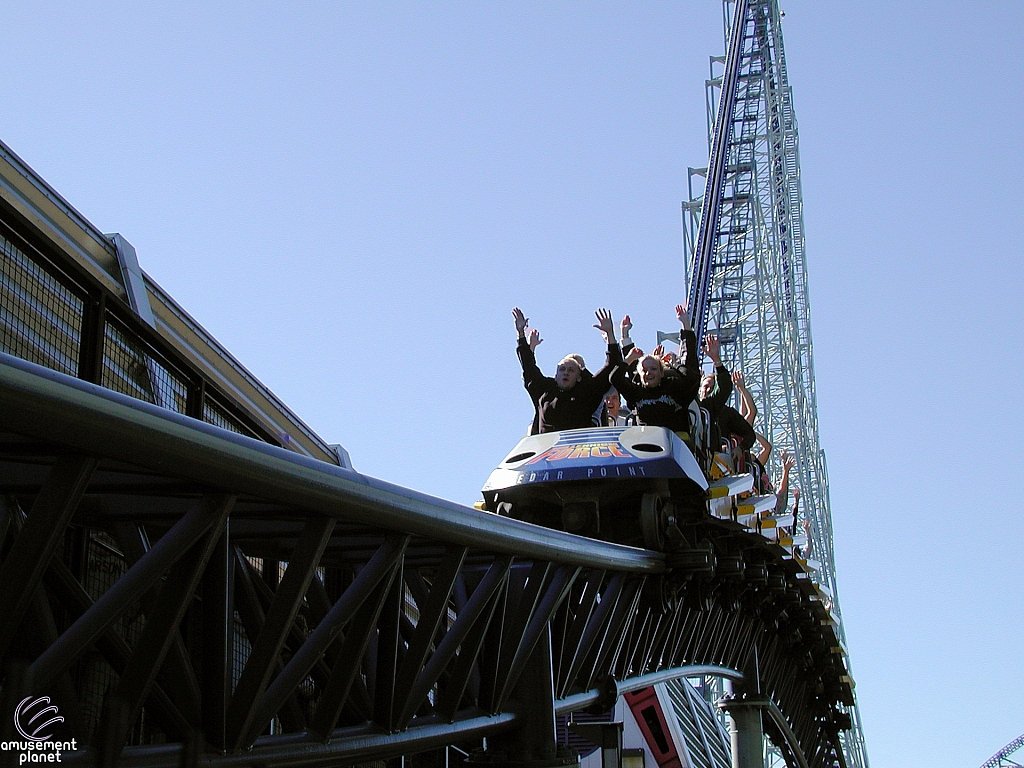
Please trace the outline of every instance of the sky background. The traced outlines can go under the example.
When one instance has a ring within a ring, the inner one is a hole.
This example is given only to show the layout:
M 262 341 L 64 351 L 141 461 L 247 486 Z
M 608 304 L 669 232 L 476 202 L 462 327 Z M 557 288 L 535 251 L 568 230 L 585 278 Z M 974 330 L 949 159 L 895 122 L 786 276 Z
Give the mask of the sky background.
M 707 165 L 704 87 L 709 55 L 723 53 L 721 6 L 716 0 L 635 3 L 92 3 L 7 0 L 0 29 L 0 137 L 103 232 L 120 232 L 135 245 L 143 268 L 325 439 L 346 445 L 358 470 L 432 494 L 471 504 L 489 472 L 521 436 L 533 413 L 515 359 L 511 306 L 521 306 L 545 339 L 537 355 L 547 370 L 567 351 L 579 351 L 597 367 L 603 354 L 592 311 L 601 306 L 633 316 L 635 340 L 650 347 L 656 330 L 675 330 L 672 307 L 685 295 L 679 205 L 686 196 L 686 168 Z M 1021 510 L 1022 351 L 1022 129 L 1021 2 L 859 2 L 783 1 L 786 54 L 799 126 L 821 442 L 828 456 L 840 597 L 870 761 L 873 768 L 977 766 L 1024 730 L 1024 520 Z

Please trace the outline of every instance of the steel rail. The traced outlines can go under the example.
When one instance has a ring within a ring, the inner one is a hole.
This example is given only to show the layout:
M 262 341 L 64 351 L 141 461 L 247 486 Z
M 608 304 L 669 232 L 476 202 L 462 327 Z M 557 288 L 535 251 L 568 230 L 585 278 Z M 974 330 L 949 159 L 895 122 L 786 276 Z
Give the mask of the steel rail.
M 1024 734 L 1022 734 L 1001 749 L 984 763 L 982 764 L 981 768 L 998 768 L 1006 757 L 1024 746 Z
M 92 455 L 101 456 L 235 492 L 242 488 L 249 495 L 380 529 L 393 530 L 488 551 L 569 565 L 637 573 L 658 573 L 666 570 L 664 554 L 580 537 L 479 511 L 257 441 L 0 352 L 0 410 L 5 416 L 4 429 L 50 442 L 56 434 L 62 446 Z
M 797 768 L 810 768 L 799 739 L 785 719 L 785 717 L 774 701 L 769 698 L 753 698 L 743 701 L 729 701 L 729 707 L 749 707 L 767 712 L 775 725 L 780 731 L 794 758 L 797 762 Z M 840 768 L 846 768 L 846 764 L 843 759 L 843 750 L 836 749 L 841 764 Z
M 227 754 L 207 753 L 198 755 L 190 765 L 208 768 L 251 768 L 256 765 L 266 768 L 332 768 L 365 760 L 374 760 L 398 757 L 508 730 L 516 725 L 516 715 L 509 713 L 481 715 L 450 723 L 440 722 L 426 723 L 399 733 L 386 733 L 371 727 L 337 729 L 326 742 L 307 733 L 276 737 L 260 737 L 250 750 Z M 126 748 L 118 760 L 118 768 L 179 768 L 187 756 L 185 744 L 175 744 Z M 62 762 L 74 768 L 85 768 L 99 764 L 97 751 L 91 747 L 79 751 L 62 753 Z
M 688 299 L 688 306 L 693 327 L 698 339 L 702 338 L 706 328 L 709 309 L 712 265 L 717 246 L 718 226 L 721 215 L 723 192 L 736 97 L 736 89 L 743 46 L 748 0 L 736 1 L 718 108 L 717 118 L 715 122 L 696 246 L 694 251 Z
M 586 708 L 604 701 L 614 701 L 623 694 L 643 689 L 653 685 L 686 677 L 705 676 L 720 677 L 740 682 L 744 676 L 740 671 L 716 665 L 688 665 L 659 671 L 621 680 L 612 680 L 603 687 L 597 687 L 581 693 L 568 696 L 555 702 L 555 714 L 562 714 Z

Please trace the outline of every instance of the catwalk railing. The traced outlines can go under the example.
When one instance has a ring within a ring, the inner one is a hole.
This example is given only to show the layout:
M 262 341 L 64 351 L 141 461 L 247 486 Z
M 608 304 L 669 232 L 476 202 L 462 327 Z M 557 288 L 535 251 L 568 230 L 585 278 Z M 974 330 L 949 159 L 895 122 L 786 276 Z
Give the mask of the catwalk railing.
M 0 352 L 5 352 L 177 412 L 323 460 L 334 461 L 336 451 L 318 437 L 140 269 L 132 247 L 119 235 L 102 235 L 0 141 Z

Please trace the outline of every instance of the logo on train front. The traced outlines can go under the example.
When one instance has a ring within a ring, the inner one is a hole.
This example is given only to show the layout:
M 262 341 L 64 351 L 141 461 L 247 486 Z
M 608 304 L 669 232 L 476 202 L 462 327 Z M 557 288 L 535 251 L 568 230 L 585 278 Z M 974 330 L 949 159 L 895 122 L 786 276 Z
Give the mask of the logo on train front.
M 54 729 L 65 720 L 60 714 L 57 706 L 51 704 L 48 695 L 35 698 L 27 697 L 20 702 L 14 712 L 13 724 L 24 741 L 5 741 L 0 744 L 0 751 L 19 753 L 18 765 L 47 762 L 62 762 L 62 753 L 77 750 L 76 739 L 65 741 L 53 739 Z

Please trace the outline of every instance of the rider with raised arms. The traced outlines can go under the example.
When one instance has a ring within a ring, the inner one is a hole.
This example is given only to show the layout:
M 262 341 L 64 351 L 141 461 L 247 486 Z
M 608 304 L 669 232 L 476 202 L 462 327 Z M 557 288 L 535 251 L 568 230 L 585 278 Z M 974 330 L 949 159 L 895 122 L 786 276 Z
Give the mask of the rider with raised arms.
M 597 310 L 596 315 L 598 322 L 595 326 L 608 341 L 608 359 L 605 366 L 593 376 L 586 375 L 578 355 L 568 355 L 559 362 L 554 377 L 544 377 L 537 364 L 533 350 L 539 342 L 539 335 L 534 328 L 527 337 L 528 320 L 517 306 L 512 312 L 518 337 L 517 353 L 523 369 L 524 384 L 535 406 L 535 415 L 530 434 L 591 427 L 593 414 L 601 404 L 608 389 L 611 370 L 621 362 L 621 352 L 615 337 L 611 313 L 606 309 Z
M 650 426 L 662 426 L 687 436 L 690 428 L 688 410 L 689 404 L 697 398 L 700 376 L 700 369 L 697 358 L 696 340 L 686 308 L 682 305 L 676 305 L 676 315 L 682 326 L 680 337 L 681 356 L 678 368 L 667 368 L 662 360 L 654 355 L 646 355 L 641 358 L 637 367 L 639 383 L 632 381 L 626 366 L 619 366 L 612 374 L 612 383 L 625 398 L 636 415 L 637 423 Z

